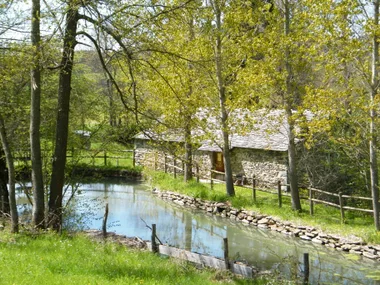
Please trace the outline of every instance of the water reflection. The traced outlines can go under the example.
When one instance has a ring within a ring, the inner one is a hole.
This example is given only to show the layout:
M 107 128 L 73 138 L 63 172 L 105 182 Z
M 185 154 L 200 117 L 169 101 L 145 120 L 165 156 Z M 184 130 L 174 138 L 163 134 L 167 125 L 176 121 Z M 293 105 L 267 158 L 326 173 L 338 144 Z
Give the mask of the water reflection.
M 223 258 L 223 238 L 228 237 L 230 256 L 234 259 L 245 261 L 261 269 L 276 269 L 290 278 L 300 273 L 303 253 L 308 252 L 310 256 L 311 274 L 309 279 L 311 284 L 380 284 L 373 276 L 380 278 L 380 273 L 375 263 L 367 259 L 350 260 L 350 255 L 297 239 L 290 238 L 274 232 L 244 226 L 220 217 L 204 215 L 204 213 L 181 208 L 157 198 L 142 184 L 127 184 L 119 181 L 114 182 L 82 184 L 79 188 L 81 194 L 73 201 L 78 204 L 77 213 L 91 213 L 87 222 L 89 228 L 100 229 L 104 212 L 105 202 L 109 203 L 109 230 L 129 236 L 137 236 L 146 240 L 150 240 L 150 231 L 146 225 L 157 224 L 157 234 L 161 241 L 168 244 L 196 252 L 203 253 Z

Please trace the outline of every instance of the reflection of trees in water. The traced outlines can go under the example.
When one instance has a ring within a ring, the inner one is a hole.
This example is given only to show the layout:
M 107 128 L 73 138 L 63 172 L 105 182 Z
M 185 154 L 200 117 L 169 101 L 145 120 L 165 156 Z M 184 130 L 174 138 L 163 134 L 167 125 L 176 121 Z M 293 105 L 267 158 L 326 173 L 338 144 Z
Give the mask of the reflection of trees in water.
M 192 247 L 192 238 L 193 230 L 192 219 L 190 215 L 183 213 L 183 219 L 182 221 L 185 225 L 185 248 L 186 250 L 191 251 Z
M 340 255 L 335 251 L 329 253 L 327 249 L 323 249 L 319 246 L 304 242 L 300 240 L 287 237 L 281 234 L 266 230 L 245 226 L 239 223 L 213 215 L 207 216 L 204 212 L 180 207 L 170 202 L 164 201 L 151 195 L 146 191 L 133 190 L 127 191 L 111 191 L 112 187 L 110 185 L 107 190 L 109 194 L 108 198 L 113 201 L 115 208 L 110 210 L 120 211 L 119 216 L 123 215 L 123 221 L 128 225 L 134 225 L 138 230 L 136 234 L 140 237 L 145 233 L 150 237 L 150 231 L 140 219 L 141 216 L 150 227 L 153 222 L 157 225 L 157 233 L 162 242 L 189 250 L 223 257 L 223 246 L 222 239 L 228 236 L 230 255 L 233 259 L 246 260 L 250 263 L 264 269 L 270 269 L 275 265 L 284 272 L 300 272 L 300 259 L 305 251 L 310 253 L 311 271 L 310 279 L 311 283 L 318 284 L 322 280 L 329 280 L 325 283 L 330 284 L 334 282 L 338 284 L 360 284 L 357 280 L 361 282 L 365 279 L 365 275 L 370 273 L 370 266 L 364 265 L 369 268 L 367 272 L 360 271 L 360 265 L 353 263 L 352 267 L 347 261 L 345 253 Z M 345 279 L 338 275 L 345 275 Z M 380 284 L 372 282 L 367 284 Z M 100 192 L 98 196 L 104 196 Z M 103 208 L 101 214 L 105 213 Z

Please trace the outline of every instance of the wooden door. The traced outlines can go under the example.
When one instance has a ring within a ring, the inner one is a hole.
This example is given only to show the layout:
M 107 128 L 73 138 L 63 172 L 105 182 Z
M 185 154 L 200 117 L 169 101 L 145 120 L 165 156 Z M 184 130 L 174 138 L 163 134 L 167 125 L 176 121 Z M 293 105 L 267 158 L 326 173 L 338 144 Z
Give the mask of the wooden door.
M 224 172 L 224 161 L 223 154 L 220 152 L 215 152 L 213 153 L 214 161 L 214 166 L 216 171 Z

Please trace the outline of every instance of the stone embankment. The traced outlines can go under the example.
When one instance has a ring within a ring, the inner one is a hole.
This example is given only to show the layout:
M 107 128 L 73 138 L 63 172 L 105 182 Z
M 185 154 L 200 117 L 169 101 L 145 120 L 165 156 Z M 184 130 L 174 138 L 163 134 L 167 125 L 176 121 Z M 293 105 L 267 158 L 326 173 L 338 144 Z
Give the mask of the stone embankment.
M 308 241 L 338 250 L 360 255 L 370 259 L 380 261 L 380 245 L 368 245 L 360 239 L 356 237 L 346 238 L 336 235 L 330 234 L 326 234 L 313 227 L 296 225 L 290 222 L 282 221 L 276 219 L 270 216 L 232 207 L 227 203 L 207 201 L 172 192 L 166 191 L 161 192 L 155 189 L 152 192 L 164 200 L 168 200 L 178 205 L 198 209 L 235 221 L 240 222 L 247 226 L 253 226 L 278 232 L 288 236 L 297 237 L 303 240 Z

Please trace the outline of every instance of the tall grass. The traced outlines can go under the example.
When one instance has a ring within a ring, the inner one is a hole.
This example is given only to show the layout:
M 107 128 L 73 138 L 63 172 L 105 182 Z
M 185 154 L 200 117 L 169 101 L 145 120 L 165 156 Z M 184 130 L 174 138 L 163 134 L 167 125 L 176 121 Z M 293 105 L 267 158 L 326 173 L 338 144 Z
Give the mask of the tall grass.
M 176 179 L 169 175 L 161 172 L 145 171 L 153 186 L 157 186 L 162 190 L 167 190 L 174 191 L 195 197 L 215 201 L 229 201 L 233 207 L 246 209 L 273 216 L 285 221 L 289 221 L 298 224 L 314 226 L 326 232 L 344 235 L 345 236 L 354 235 L 363 238 L 365 241 L 380 244 L 380 233 L 376 232 L 374 228 L 372 215 L 366 213 L 352 212 L 346 212 L 345 219 L 345 223 L 341 223 L 339 210 L 325 205 L 319 204 L 314 205 L 314 216 L 309 215 L 309 202 L 306 200 L 302 200 L 302 207 L 303 211 L 299 212 L 291 210 L 291 201 L 289 196 L 282 196 L 282 206 L 280 209 L 277 195 L 256 191 L 256 202 L 253 202 L 251 189 L 235 186 L 236 197 L 231 197 L 227 196 L 224 184 L 215 184 L 212 191 L 209 183 L 199 183 L 192 181 L 185 183 L 181 176 Z
M 94 242 L 83 236 L 60 236 L 53 234 L 40 234 L 32 236 L 23 234 L 17 235 L 5 234 L 3 231 L 0 235 L 0 284 L 187 284 L 266 284 L 261 281 L 238 279 L 225 272 L 210 270 L 199 270 L 187 263 L 161 257 L 145 251 L 130 249 L 114 243 L 100 243 Z

